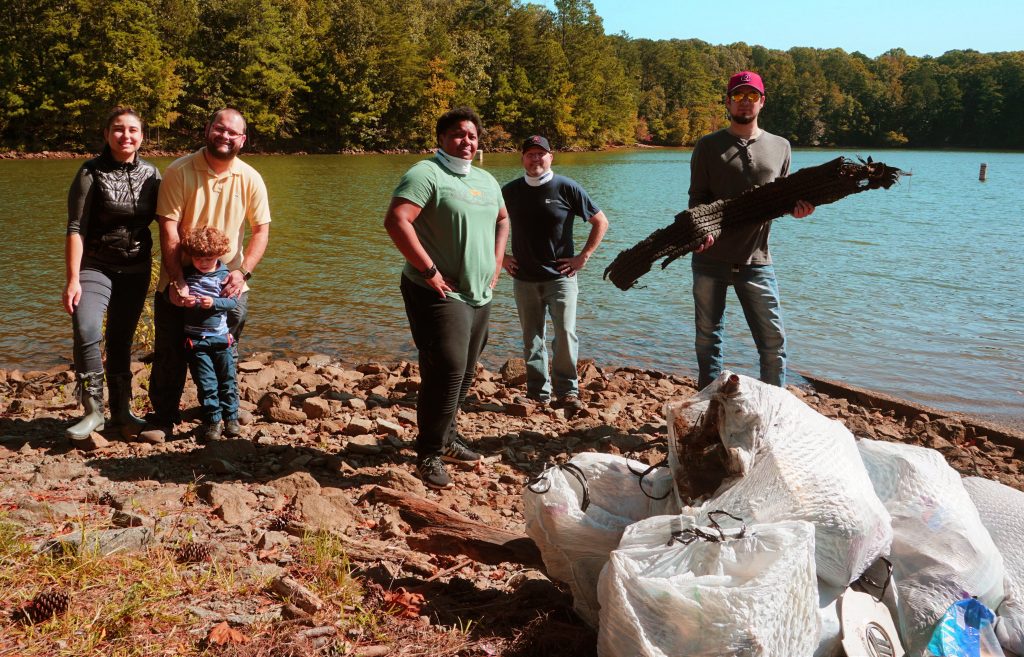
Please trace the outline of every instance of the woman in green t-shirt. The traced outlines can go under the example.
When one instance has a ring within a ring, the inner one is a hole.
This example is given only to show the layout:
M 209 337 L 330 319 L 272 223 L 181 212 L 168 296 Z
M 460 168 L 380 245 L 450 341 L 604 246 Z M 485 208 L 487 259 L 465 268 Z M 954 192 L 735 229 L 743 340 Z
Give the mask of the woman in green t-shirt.
M 487 340 L 490 300 L 499 276 L 509 228 L 499 183 L 488 173 L 472 166 L 481 130 L 480 119 L 472 109 L 463 107 L 449 111 L 438 119 L 436 131 L 439 148 L 432 158 L 417 163 L 404 175 L 394 193 L 385 220 L 385 228 L 406 261 L 400 285 L 413 339 L 418 350 L 421 381 L 417 406 L 419 434 L 417 439 L 418 473 L 427 486 L 438 489 L 452 486 L 444 461 L 473 466 L 482 459 L 470 449 L 457 432 L 456 414 L 473 381 L 477 360 Z

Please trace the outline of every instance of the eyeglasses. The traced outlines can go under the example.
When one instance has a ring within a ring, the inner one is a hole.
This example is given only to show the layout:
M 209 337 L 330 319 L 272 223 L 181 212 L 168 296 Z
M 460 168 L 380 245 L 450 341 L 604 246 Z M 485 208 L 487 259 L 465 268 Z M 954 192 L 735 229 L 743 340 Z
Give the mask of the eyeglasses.
M 745 99 L 752 103 L 758 102 L 761 98 L 762 94 L 756 91 L 749 91 L 747 92 L 733 92 L 729 97 L 734 103 L 738 103 Z
M 240 133 L 219 124 L 215 124 L 211 128 L 212 133 L 228 138 L 226 139 L 235 140 L 244 136 L 244 133 Z

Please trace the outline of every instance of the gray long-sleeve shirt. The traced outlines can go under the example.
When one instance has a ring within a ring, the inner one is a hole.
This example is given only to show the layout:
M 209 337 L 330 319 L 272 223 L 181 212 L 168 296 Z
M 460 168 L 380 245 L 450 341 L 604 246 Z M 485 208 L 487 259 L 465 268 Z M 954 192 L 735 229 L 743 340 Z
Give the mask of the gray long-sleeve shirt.
M 754 139 L 742 139 L 723 129 L 705 136 L 698 141 L 691 155 L 691 176 L 689 192 L 689 207 L 738 196 L 749 189 L 788 175 L 791 157 L 790 144 L 786 139 L 763 131 Z M 737 264 L 763 265 L 772 263 L 768 244 L 771 221 L 760 225 L 725 228 L 712 247 L 701 254 L 694 254 L 692 259 Z

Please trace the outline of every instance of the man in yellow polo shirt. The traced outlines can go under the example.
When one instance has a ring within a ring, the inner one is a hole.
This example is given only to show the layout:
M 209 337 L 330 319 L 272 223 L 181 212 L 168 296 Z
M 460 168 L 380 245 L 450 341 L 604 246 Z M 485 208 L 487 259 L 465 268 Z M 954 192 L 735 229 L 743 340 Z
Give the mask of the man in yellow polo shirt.
M 238 305 L 228 315 L 228 329 L 236 343 L 245 325 L 248 302 L 248 281 L 261 259 L 268 243 L 271 218 L 265 184 L 257 170 L 236 157 L 246 141 L 246 122 L 237 110 L 226 108 L 215 113 L 206 127 L 204 147 L 175 161 L 166 169 L 157 204 L 162 260 L 161 272 L 154 301 L 155 353 L 148 395 L 154 410 L 139 438 L 147 442 L 160 443 L 172 435 L 173 424 L 180 421 L 179 407 L 187 370 L 184 349 L 184 308 L 193 306 L 198 302 L 190 293 L 181 271 L 186 257 L 180 248 L 181 240 L 192 228 L 215 226 L 230 238 L 230 250 L 223 260 L 230 272 L 222 290 L 222 296 L 238 297 Z M 224 435 L 238 435 L 240 428 L 237 420 L 228 420 L 224 426 Z M 246 223 L 250 229 L 249 243 L 243 246 Z

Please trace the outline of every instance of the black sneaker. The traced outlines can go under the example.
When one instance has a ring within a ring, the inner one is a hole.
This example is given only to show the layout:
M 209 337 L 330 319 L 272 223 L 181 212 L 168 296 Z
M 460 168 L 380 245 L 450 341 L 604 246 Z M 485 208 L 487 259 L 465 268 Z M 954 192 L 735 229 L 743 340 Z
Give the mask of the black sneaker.
M 200 426 L 198 436 L 199 441 L 205 443 L 219 440 L 222 436 L 224 425 L 220 420 L 216 422 L 205 422 Z
M 223 432 L 226 437 L 237 437 L 241 435 L 241 425 L 238 419 L 229 419 L 224 422 L 224 427 Z
M 417 465 L 417 473 L 426 486 L 435 489 L 446 489 L 452 487 L 452 483 L 440 456 L 429 456 L 419 461 Z
M 471 450 L 461 438 L 457 437 L 444 447 L 440 458 L 446 462 L 467 465 L 475 465 L 482 460 L 482 456 Z

